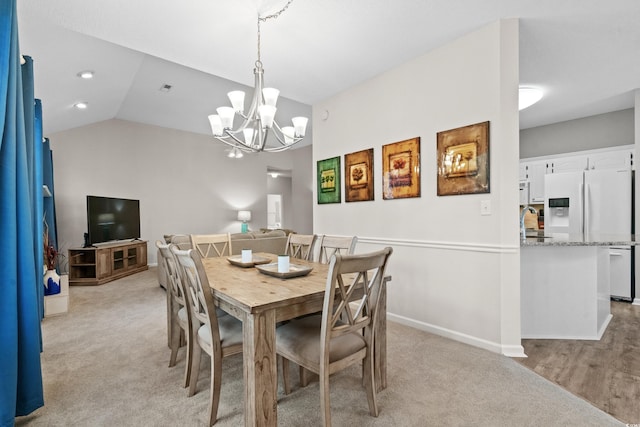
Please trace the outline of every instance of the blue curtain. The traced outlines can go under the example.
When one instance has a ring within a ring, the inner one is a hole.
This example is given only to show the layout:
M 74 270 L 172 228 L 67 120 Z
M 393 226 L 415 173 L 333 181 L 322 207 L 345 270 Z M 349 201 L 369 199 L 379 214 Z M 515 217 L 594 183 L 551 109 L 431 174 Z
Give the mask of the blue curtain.
M 43 184 L 47 186 L 52 196 L 44 198 L 44 219 L 48 227 L 48 234 L 49 244 L 59 251 L 56 221 L 55 200 L 55 192 L 53 172 L 53 165 L 52 152 L 50 148 L 50 142 L 48 138 L 45 138 L 43 142 L 42 164 L 43 176 Z M 36 100 L 36 128 L 38 125 L 38 100 Z M 58 264 L 57 268 L 61 267 Z M 40 111 L 40 118 L 41 116 L 41 109 Z
M 42 251 L 43 247 L 41 230 L 42 206 L 34 199 L 42 197 L 41 153 L 42 143 L 35 143 L 32 63 L 29 57 L 21 68 L 18 39 L 16 0 L 1 0 L 0 5 L 0 127 L 2 134 L 0 149 L 0 241 L 0 272 L 2 294 L 0 300 L 0 426 L 13 426 L 15 416 L 28 414 L 44 404 L 40 358 L 41 342 L 39 296 L 42 286 Z

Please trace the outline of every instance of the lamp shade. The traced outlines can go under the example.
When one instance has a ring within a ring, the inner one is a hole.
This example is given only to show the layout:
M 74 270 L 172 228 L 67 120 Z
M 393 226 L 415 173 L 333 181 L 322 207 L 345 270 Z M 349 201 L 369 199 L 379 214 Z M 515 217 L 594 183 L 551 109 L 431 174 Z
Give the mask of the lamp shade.
M 239 210 L 238 213 L 237 220 L 240 221 L 246 222 L 251 220 L 251 211 L 245 210 Z

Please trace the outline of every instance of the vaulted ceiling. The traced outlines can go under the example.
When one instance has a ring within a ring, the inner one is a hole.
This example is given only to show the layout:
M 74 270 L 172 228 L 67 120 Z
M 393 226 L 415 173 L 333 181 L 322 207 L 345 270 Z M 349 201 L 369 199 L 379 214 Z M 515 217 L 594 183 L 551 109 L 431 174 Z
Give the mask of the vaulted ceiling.
M 542 101 L 520 113 L 521 129 L 634 107 L 634 91 L 640 87 L 640 3 L 636 0 L 449 0 L 294 0 L 280 17 L 264 22 L 261 27 L 262 49 L 266 85 L 281 89 L 278 116 L 310 115 L 312 105 L 496 20 L 514 17 L 520 18 L 520 84 L 540 86 L 546 93 Z M 23 0 L 18 1 L 21 52 L 34 58 L 37 97 L 43 100 L 45 135 L 112 118 L 117 118 L 206 134 L 210 133 L 206 116 L 227 102 L 226 93 L 241 84 L 252 86 L 256 51 L 256 16 L 277 12 L 287 4 L 287 0 Z M 75 75 L 82 70 L 95 70 L 95 78 L 86 82 Z M 79 112 L 71 107 L 78 101 L 88 101 L 89 109 Z M 159 90 L 165 84 L 173 86 L 169 92 Z

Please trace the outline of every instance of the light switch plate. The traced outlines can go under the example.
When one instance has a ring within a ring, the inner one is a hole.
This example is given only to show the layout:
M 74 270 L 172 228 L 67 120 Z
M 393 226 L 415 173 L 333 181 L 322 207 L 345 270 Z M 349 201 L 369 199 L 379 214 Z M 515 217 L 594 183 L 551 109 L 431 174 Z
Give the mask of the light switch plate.
M 480 214 L 483 215 L 491 215 L 491 201 L 489 200 L 481 200 L 480 203 Z

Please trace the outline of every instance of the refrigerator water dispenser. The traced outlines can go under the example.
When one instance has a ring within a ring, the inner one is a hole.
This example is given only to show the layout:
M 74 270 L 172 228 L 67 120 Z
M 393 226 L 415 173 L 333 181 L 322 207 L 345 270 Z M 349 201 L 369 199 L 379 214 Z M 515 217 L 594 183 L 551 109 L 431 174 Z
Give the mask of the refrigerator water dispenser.
M 548 198 L 548 209 L 547 215 L 545 219 L 550 227 L 569 227 L 569 198 Z

